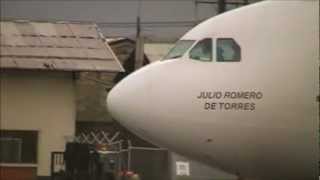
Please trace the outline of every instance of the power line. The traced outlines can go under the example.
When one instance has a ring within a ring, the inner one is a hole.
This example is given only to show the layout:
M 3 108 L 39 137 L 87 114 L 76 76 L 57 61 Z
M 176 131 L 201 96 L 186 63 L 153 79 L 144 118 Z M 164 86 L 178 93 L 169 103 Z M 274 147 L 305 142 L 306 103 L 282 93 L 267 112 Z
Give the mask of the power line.
M 139 2 L 139 0 L 1 0 L 1 2 L 14 2 L 25 1 L 29 2 L 33 1 L 34 2 L 39 1 L 44 2 L 49 1 L 60 2 L 58 1 L 67 2 L 77 2 L 75 1 L 84 2 L 91 2 L 95 1 L 106 2 Z M 149 2 L 191 2 L 195 0 L 142 0 L 140 1 Z
M 197 21 L 149 21 L 145 22 L 142 22 L 140 23 L 142 27 L 188 27 L 193 26 L 197 24 Z M 97 22 L 98 26 L 101 27 L 136 27 L 136 22 Z

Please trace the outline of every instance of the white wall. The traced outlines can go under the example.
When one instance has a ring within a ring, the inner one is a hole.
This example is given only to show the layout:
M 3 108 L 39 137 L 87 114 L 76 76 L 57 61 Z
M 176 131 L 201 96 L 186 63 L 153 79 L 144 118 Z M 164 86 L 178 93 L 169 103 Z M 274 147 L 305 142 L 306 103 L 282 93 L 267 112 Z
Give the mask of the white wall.
M 72 77 L 72 73 L 37 71 L 2 71 L 0 75 L 1 75 L 0 97 L 1 101 L 1 120 L 0 125 L 1 129 L 16 130 L 39 130 L 38 155 L 38 176 L 49 176 L 50 172 L 50 153 L 53 151 L 63 151 L 65 144 L 65 136 L 70 136 L 74 134 L 75 130 L 75 99 L 74 82 Z

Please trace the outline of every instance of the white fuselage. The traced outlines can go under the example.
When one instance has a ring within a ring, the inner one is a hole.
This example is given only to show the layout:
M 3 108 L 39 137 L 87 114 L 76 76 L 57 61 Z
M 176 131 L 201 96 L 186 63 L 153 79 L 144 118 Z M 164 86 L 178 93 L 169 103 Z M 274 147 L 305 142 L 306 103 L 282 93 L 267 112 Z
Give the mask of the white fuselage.
M 181 57 L 157 62 L 140 69 L 121 81 L 110 93 L 108 99 L 108 108 L 114 118 L 141 137 L 154 143 L 185 155 L 246 178 L 269 180 L 312 180 L 317 178 L 318 148 L 318 103 L 316 99 L 319 93 L 319 1 L 287 1 L 266 1 L 232 11 L 210 19 L 200 24 L 183 36 L 181 40 L 195 40 L 196 42 L 205 38 L 211 38 L 213 43 L 213 60 L 209 62 L 198 61 L 189 58 L 189 52 L 192 47 Z M 241 48 L 241 60 L 237 62 L 219 62 L 215 60 L 217 52 L 215 46 L 217 38 L 234 38 Z

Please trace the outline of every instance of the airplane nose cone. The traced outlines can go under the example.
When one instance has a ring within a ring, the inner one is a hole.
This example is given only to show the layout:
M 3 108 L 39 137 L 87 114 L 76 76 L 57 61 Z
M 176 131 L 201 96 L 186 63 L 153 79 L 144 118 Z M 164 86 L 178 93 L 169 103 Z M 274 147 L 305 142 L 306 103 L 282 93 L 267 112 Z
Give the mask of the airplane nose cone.
M 148 97 L 151 89 L 150 87 L 150 83 L 147 76 L 145 71 L 148 71 L 148 67 L 145 67 L 130 75 L 121 81 L 114 87 L 112 89 L 109 93 L 107 99 L 107 107 L 109 112 L 114 119 L 119 122 L 123 125 L 129 128 L 132 128 L 137 125 L 139 120 L 144 119 L 144 117 L 148 112 Z

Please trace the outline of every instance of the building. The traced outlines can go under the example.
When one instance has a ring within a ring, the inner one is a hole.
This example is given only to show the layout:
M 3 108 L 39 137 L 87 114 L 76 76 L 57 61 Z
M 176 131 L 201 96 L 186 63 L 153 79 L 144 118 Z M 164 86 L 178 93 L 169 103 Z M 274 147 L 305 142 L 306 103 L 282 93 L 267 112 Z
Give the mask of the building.
M 87 127 L 89 122 L 95 123 L 113 123 L 113 121 L 109 114 L 107 110 L 106 103 L 106 99 L 108 91 L 119 81 L 124 77 L 134 71 L 135 55 L 135 41 L 127 38 L 119 38 L 115 39 L 107 39 L 108 43 L 122 65 L 125 70 L 124 72 L 115 73 L 105 72 L 81 72 L 79 78 L 76 82 L 77 98 L 77 123 L 81 124 L 86 124 Z M 149 60 L 145 54 L 144 64 L 148 64 Z
M 0 89 L 1 115 L 0 130 L 1 156 L 1 180 L 36 179 L 47 179 L 50 175 L 50 156 L 52 151 L 63 151 L 68 137 L 74 136 L 76 117 L 76 100 L 75 81 L 78 76 L 78 72 L 88 71 L 99 72 L 116 72 L 123 71 L 122 67 L 99 31 L 95 24 L 82 24 L 60 23 L 17 21 L 16 22 L 2 21 L 1 26 L 1 62 L 1 84 Z
M 76 136 L 84 132 L 95 132 L 104 131 L 114 135 L 116 132 L 120 132 L 119 139 L 132 141 L 133 144 L 141 146 L 150 146 L 151 144 L 139 138 L 116 122 L 110 115 L 107 109 L 106 102 L 107 95 L 110 89 L 119 81 L 126 76 L 134 71 L 135 57 L 135 41 L 127 38 L 107 38 L 106 40 L 121 64 L 125 71 L 116 73 L 108 72 L 83 72 L 79 73 L 79 77 L 76 81 L 76 88 L 77 96 L 76 101 L 77 105 L 76 132 Z M 150 63 L 150 61 L 146 55 L 144 55 L 144 65 Z

